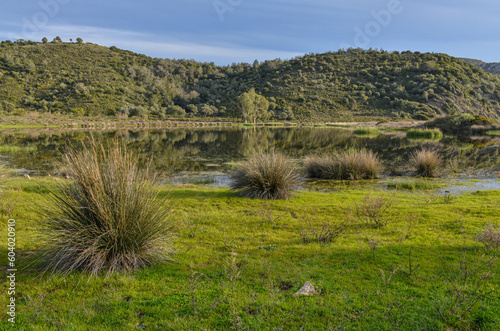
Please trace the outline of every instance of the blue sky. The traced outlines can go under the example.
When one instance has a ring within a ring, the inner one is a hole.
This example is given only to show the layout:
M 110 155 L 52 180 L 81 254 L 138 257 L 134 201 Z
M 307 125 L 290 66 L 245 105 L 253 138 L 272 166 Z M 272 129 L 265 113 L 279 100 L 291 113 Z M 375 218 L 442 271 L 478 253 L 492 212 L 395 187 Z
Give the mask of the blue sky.
M 65 41 L 82 37 L 84 41 L 127 49 L 159 58 L 186 58 L 223 64 L 280 58 L 284 59 L 313 52 L 323 52 L 351 46 L 356 47 L 403 51 L 442 52 L 455 56 L 475 58 L 490 62 L 500 62 L 500 1 L 496 0 L 353 0 L 349 1 L 299 0 L 145 0 L 141 1 L 123 0 L 23 0 L 4 3 L 0 17 L 0 40 L 26 39 L 39 41 L 45 36 L 51 40 L 58 35 Z

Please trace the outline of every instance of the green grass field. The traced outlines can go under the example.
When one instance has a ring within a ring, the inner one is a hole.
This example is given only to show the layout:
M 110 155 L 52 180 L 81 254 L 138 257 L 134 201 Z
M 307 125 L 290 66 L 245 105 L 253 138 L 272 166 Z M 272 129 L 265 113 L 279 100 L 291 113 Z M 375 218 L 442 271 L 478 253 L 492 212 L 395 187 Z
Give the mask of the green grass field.
M 477 192 L 449 198 L 416 188 L 415 192 L 372 191 L 368 189 L 350 189 L 337 193 L 297 192 L 294 198 L 286 201 L 263 201 L 236 197 L 227 189 L 193 186 L 167 186 L 162 195 L 169 196 L 174 210 L 171 216 L 177 223 L 174 262 L 151 266 L 131 275 L 121 274 L 89 280 L 87 275 L 74 273 L 66 277 L 41 275 L 27 261 L 30 253 L 40 251 L 42 236 L 37 210 L 45 201 L 57 178 L 2 178 L 0 182 L 2 191 L 0 201 L 1 232 L 4 239 L 0 252 L 3 271 L 7 266 L 7 219 L 16 218 L 17 268 L 16 301 L 17 307 L 16 326 L 9 326 L 6 313 L 1 314 L 2 330 L 112 330 L 145 329 L 186 330 L 500 330 L 499 263 L 487 264 L 499 251 L 486 249 L 474 239 L 487 223 L 499 224 L 500 220 L 500 191 Z M 355 211 L 370 193 L 375 197 L 383 196 L 394 205 L 382 216 L 388 223 L 386 227 L 376 228 L 360 222 Z M 332 243 L 322 244 L 313 240 L 323 231 L 345 222 L 345 233 Z M 309 297 L 292 296 L 306 281 L 310 281 L 319 293 Z M 8 283 L 4 277 L 0 304 L 6 311 Z

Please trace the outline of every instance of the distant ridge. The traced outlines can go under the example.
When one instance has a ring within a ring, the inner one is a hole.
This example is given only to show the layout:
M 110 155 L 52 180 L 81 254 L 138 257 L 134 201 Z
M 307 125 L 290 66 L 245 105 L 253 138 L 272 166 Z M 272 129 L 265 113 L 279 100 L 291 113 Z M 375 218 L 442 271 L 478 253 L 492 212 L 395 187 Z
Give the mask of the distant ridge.
M 158 119 L 190 117 L 240 117 L 238 97 L 253 88 L 270 102 L 271 119 L 288 120 L 292 119 L 324 121 L 331 120 L 355 120 L 361 118 L 417 119 L 425 120 L 440 115 L 465 113 L 500 118 L 500 77 L 486 72 L 477 65 L 488 71 L 498 73 L 499 64 L 488 64 L 478 60 L 456 58 L 440 53 L 399 52 L 353 49 L 317 54 L 310 54 L 284 61 L 279 59 L 268 61 L 221 66 L 189 60 L 157 59 L 112 47 L 105 47 L 88 43 L 39 43 L 27 41 L 10 42 L 4 40 L 0 45 L 0 113 L 22 115 L 29 111 L 48 113 L 72 113 L 76 115 L 102 115 Z
M 459 58 L 466 62 L 472 65 L 478 66 L 482 68 L 487 72 L 495 74 L 500 75 L 500 62 L 497 62 L 487 63 L 483 61 L 474 59 L 464 58 Z

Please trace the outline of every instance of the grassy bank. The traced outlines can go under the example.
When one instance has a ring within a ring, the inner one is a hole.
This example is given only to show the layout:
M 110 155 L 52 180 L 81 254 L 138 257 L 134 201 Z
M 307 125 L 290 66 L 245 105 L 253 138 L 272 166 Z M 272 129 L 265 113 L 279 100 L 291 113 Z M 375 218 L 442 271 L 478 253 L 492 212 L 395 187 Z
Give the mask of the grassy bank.
M 497 330 L 500 325 L 500 299 L 498 295 L 499 277 L 482 278 L 488 272 L 499 274 L 499 264 L 483 265 L 498 251 L 488 250 L 474 238 L 489 223 L 500 223 L 499 191 L 481 192 L 449 198 L 428 193 L 374 192 L 367 190 L 349 190 L 339 193 L 299 192 L 289 201 L 264 201 L 237 197 L 228 190 L 185 186 L 165 187 L 162 194 L 169 194 L 175 210 L 171 216 L 177 225 L 174 262 L 144 268 L 132 275 L 115 275 L 108 279 L 98 278 L 87 281 L 88 276 L 74 273 L 65 278 L 41 276 L 30 266 L 26 266 L 26 256 L 40 248 L 40 220 L 36 213 L 37 205 L 47 200 L 48 191 L 37 183 L 53 189 L 58 178 L 34 179 L 5 178 L 2 183 L 3 193 L 0 204 L 10 204 L 9 209 L 0 209 L 2 233 L 6 233 L 7 218 L 16 218 L 18 279 L 17 284 L 17 329 L 112 330 L 118 329 L 215 330 L 235 329 L 268 330 L 323 330 L 327 329 L 392 330 L 460 330 L 472 329 Z M 392 205 L 382 216 L 389 224 L 378 228 L 363 223 L 361 203 L 376 203 L 378 196 L 382 202 L 392 201 Z M 309 297 L 296 297 L 292 295 L 308 280 L 320 294 Z M 327 236 L 326 230 L 343 225 L 343 231 L 335 241 L 326 244 L 319 239 Z M 2 269 L 6 269 L 7 248 L 3 243 L 0 252 Z M 453 303 L 459 293 L 467 300 L 456 311 Z M 0 305 L 7 302 L 7 283 L 4 279 Z M 5 313 L 0 322 L 8 326 Z M 468 267 L 467 278 L 464 272 L 464 262 Z M 477 266 L 484 266 L 477 273 L 473 272 Z

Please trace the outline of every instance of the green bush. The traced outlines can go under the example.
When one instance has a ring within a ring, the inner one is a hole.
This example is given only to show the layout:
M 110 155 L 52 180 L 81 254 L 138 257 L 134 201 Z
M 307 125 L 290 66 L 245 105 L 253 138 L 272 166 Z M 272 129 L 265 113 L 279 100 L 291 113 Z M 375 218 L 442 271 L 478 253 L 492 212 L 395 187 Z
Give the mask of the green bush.
M 261 199 L 289 199 L 292 195 L 292 191 L 297 187 L 300 182 L 300 177 L 298 169 L 295 163 L 285 155 L 276 152 L 270 153 L 259 153 L 242 162 L 237 164 L 231 176 L 232 182 L 230 187 L 240 195 L 245 197 Z
M 136 156 L 126 151 L 123 145 L 116 143 L 107 146 L 99 145 L 92 141 L 88 147 L 84 147 L 82 151 L 71 150 L 63 157 L 63 165 L 67 169 L 71 179 L 61 183 L 56 191 L 51 192 L 51 203 L 44 211 L 47 240 L 42 256 L 44 270 L 64 274 L 77 270 L 89 272 L 91 277 L 104 272 L 108 276 L 115 272 L 124 271 L 129 272 L 154 262 L 167 260 L 171 248 L 171 235 L 172 225 L 168 218 L 169 210 L 165 199 L 159 198 L 159 192 L 153 182 L 154 178 L 149 173 L 148 168 L 141 170 Z

